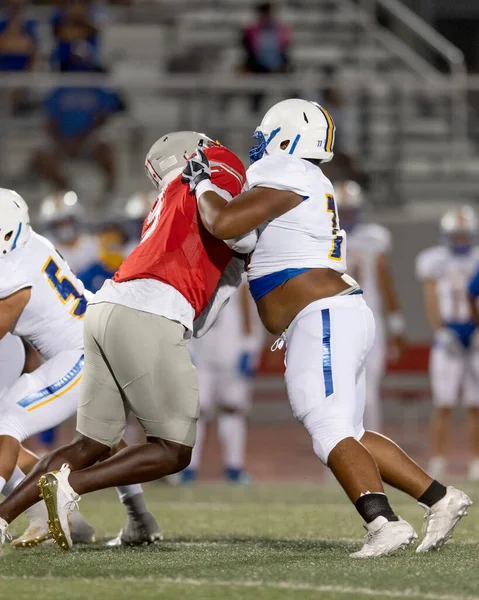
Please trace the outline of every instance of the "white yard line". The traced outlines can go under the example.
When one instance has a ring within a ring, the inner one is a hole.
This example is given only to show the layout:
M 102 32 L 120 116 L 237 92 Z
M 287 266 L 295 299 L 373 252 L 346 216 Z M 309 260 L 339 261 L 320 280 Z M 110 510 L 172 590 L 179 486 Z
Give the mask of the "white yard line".
M 144 583 L 150 583 L 158 585 L 178 585 L 204 587 L 247 588 L 301 591 L 340 593 L 353 596 L 361 595 L 374 597 L 399 599 L 442 600 L 479 600 L 479 596 L 426 593 L 409 589 L 399 591 L 348 586 L 318 585 L 287 582 L 273 582 L 257 580 L 236 581 L 181 578 L 153 578 L 119 577 L 115 576 L 110 578 L 100 577 L 91 578 L 69 577 L 56 577 L 50 576 L 42 577 L 0 576 L 0 581 L 32 581 L 65 582 L 69 583 L 76 582 L 88 583 L 97 582 Z

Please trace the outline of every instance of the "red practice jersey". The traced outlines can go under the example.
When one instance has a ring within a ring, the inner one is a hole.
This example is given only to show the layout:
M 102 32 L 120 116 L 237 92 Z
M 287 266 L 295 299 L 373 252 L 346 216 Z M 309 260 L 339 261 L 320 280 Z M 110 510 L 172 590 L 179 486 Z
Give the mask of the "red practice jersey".
M 143 225 L 142 238 L 140 243 L 124 262 L 112 279 L 117 282 L 146 278 L 158 280 L 173 287 L 183 295 L 193 307 L 197 317 L 207 305 L 215 290 L 222 274 L 232 257 L 233 251 L 222 241 L 217 239 L 208 232 L 202 223 L 198 212 L 196 196 L 190 193 L 188 185 L 181 183 L 181 174 L 169 183 L 157 199 Z M 213 184 L 227 191 L 234 197 L 240 193 L 246 179 L 245 169 L 240 159 L 224 146 L 208 147 L 205 152 L 210 162 L 212 172 L 211 179 Z

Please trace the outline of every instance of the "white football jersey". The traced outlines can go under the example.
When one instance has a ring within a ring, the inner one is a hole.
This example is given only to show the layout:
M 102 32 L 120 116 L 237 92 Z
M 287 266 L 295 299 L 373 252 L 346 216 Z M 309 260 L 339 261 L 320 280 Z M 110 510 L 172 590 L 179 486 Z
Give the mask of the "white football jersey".
M 248 269 L 248 279 L 251 280 L 290 268 L 329 268 L 344 274 L 346 270 L 346 233 L 339 228 L 339 221 L 332 183 L 324 176 L 320 169 L 308 161 L 286 154 L 277 154 L 264 157 L 250 167 L 247 172 L 247 188 L 263 187 L 292 191 L 303 197 L 303 203 L 260 228 L 258 241 Z
M 423 251 L 418 255 L 416 263 L 416 273 L 419 279 L 424 280 L 433 279 L 437 281 L 437 289 L 440 313 L 444 323 L 463 323 L 469 321 L 471 317 L 468 301 L 467 288 L 471 279 L 476 272 L 479 265 L 479 248 L 473 248 L 467 255 L 458 255 L 453 253 L 445 246 L 436 246 Z
M 347 260 L 348 272 L 360 285 L 364 293 L 364 297 L 372 311 L 377 315 L 382 312 L 382 300 L 378 277 L 378 257 L 389 252 L 391 248 L 391 236 L 388 230 L 379 224 L 358 224 L 348 235 Z
M 5 255 L 0 257 L 0 300 L 26 287 L 31 287 L 31 297 L 18 320 L 12 333 L 27 340 L 47 360 L 65 350 L 83 349 L 83 319 L 87 303 L 84 294 L 84 286 L 73 274 L 69 267 L 49 241 L 32 231 L 32 236 L 26 244 Z
M 89 267 L 98 260 L 98 244 L 96 239 L 92 236 L 83 234 L 73 246 L 69 245 L 65 245 L 52 239 L 51 240 L 58 252 L 68 265 L 73 273 L 77 274 Z

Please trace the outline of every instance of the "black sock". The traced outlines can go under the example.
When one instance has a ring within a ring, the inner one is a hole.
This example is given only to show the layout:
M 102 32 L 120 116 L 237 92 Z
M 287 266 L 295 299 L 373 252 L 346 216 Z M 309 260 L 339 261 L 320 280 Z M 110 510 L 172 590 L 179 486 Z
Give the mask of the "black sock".
M 418 502 L 427 506 L 427 507 L 431 507 L 445 496 L 447 492 L 447 488 L 436 480 L 434 480 L 430 486 L 426 490 L 417 500 Z
M 383 516 L 389 521 L 398 521 L 399 519 L 394 513 L 385 494 L 379 493 L 367 493 L 358 499 L 355 504 L 357 510 L 366 523 L 370 523 L 379 516 Z

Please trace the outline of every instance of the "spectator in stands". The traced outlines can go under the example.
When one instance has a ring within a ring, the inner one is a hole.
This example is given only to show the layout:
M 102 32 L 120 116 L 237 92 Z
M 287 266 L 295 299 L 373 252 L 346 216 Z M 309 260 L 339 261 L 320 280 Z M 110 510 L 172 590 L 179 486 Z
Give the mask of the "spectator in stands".
M 8 0 L 6 3 L 6 9 L 0 13 L 0 71 L 27 71 L 31 69 L 34 63 L 38 47 L 36 27 L 36 22 L 26 17 L 24 13 L 24 0 Z
M 243 46 L 246 54 L 244 67 L 246 72 L 266 74 L 275 73 L 285 73 L 289 67 L 289 54 L 291 39 L 290 29 L 275 18 L 272 2 L 262 2 L 256 7 L 257 20 L 243 30 Z M 252 98 L 254 111 L 259 110 L 262 95 L 255 94 Z
M 63 87 L 53 91 L 46 100 L 47 132 L 50 139 L 49 147 L 38 151 L 34 157 L 33 168 L 43 177 L 51 181 L 58 190 L 71 189 L 68 180 L 61 166 L 64 158 L 94 160 L 103 172 L 106 179 L 106 193 L 113 193 L 116 185 L 114 155 L 112 147 L 102 139 L 102 128 L 110 120 L 113 115 L 124 109 L 123 101 L 116 92 L 100 87 Z M 68 70 L 78 72 L 93 72 L 103 71 L 90 58 L 73 53 L 69 60 Z
M 55 11 L 51 21 L 53 32 L 56 42 L 53 52 L 52 61 L 56 67 L 63 71 L 68 71 L 72 56 L 78 52 L 87 53 L 94 57 L 95 62 L 99 63 L 99 54 L 100 34 L 97 13 L 95 13 L 90 0 L 66 0 L 65 6 Z

